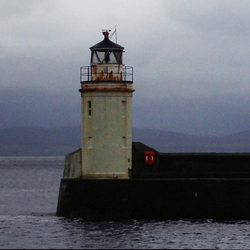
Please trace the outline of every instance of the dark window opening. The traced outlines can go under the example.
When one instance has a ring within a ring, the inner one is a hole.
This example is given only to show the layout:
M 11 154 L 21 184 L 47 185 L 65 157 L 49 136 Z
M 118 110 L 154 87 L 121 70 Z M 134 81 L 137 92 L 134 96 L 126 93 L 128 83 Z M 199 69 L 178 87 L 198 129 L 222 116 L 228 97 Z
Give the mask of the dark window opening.
M 92 114 L 92 106 L 91 101 L 88 101 L 88 115 L 91 116 Z

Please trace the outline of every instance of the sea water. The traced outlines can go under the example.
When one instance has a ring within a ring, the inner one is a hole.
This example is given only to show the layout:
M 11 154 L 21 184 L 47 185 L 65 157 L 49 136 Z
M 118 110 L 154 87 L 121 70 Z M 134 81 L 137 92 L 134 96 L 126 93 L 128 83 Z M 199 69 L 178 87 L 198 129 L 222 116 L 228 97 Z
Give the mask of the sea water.
M 155 249 L 159 248 L 176 249 L 250 249 L 250 221 L 215 221 L 210 218 L 206 220 L 182 220 L 174 221 L 170 220 L 160 221 L 149 220 L 106 221 L 98 222 L 84 221 L 77 218 L 71 219 L 56 216 L 56 212 L 60 183 L 63 173 L 64 161 L 64 157 L 0 157 L 0 248 L 25 249 L 37 248 L 42 249 L 55 248 L 60 249 L 69 248 L 76 249 L 83 248 L 136 249 L 140 248 Z

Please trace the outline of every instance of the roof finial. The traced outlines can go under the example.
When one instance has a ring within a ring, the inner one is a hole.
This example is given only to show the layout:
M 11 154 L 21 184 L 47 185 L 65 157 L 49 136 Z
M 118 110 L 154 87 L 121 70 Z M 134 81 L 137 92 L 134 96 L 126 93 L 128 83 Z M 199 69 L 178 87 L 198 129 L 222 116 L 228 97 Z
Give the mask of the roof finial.
M 103 30 L 103 34 L 105 39 L 109 39 L 109 32 L 112 30 Z

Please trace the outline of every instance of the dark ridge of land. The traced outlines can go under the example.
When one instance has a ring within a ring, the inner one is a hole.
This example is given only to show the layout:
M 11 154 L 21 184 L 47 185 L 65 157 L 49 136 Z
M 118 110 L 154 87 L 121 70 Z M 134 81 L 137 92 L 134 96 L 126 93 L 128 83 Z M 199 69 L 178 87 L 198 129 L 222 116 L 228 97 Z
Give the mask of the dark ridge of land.
M 81 128 L 77 126 L 72 127 L 56 127 L 52 128 L 30 127 L 21 127 L 0 129 L 0 156 L 64 156 L 72 152 L 81 147 Z M 165 153 L 194 152 L 222 152 L 227 153 L 250 152 L 250 130 L 225 136 L 212 137 L 191 135 L 174 132 L 142 128 L 133 128 L 133 141 L 137 142 L 141 142 L 155 149 L 160 152 Z

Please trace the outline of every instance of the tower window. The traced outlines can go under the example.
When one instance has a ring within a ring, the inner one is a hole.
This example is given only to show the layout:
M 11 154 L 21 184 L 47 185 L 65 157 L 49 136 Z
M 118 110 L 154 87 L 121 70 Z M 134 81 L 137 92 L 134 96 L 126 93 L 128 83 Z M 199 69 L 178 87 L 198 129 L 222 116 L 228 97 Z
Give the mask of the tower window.
M 92 105 L 91 101 L 88 101 L 87 103 L 88 111 L 88 115 L 91 116 L 92 114 Z
M 88 148 L 92 148 L 92 137 L 88 137 Z
M 126 136 L 122 136 L 123 142 L 123 148 L 126 148 L 127 144 L 126 146 L 127 143 Z
M 126 117 L 127 109 L 126 105 L 126 101 L 124 99 L 122 102 L 122 117 Z

